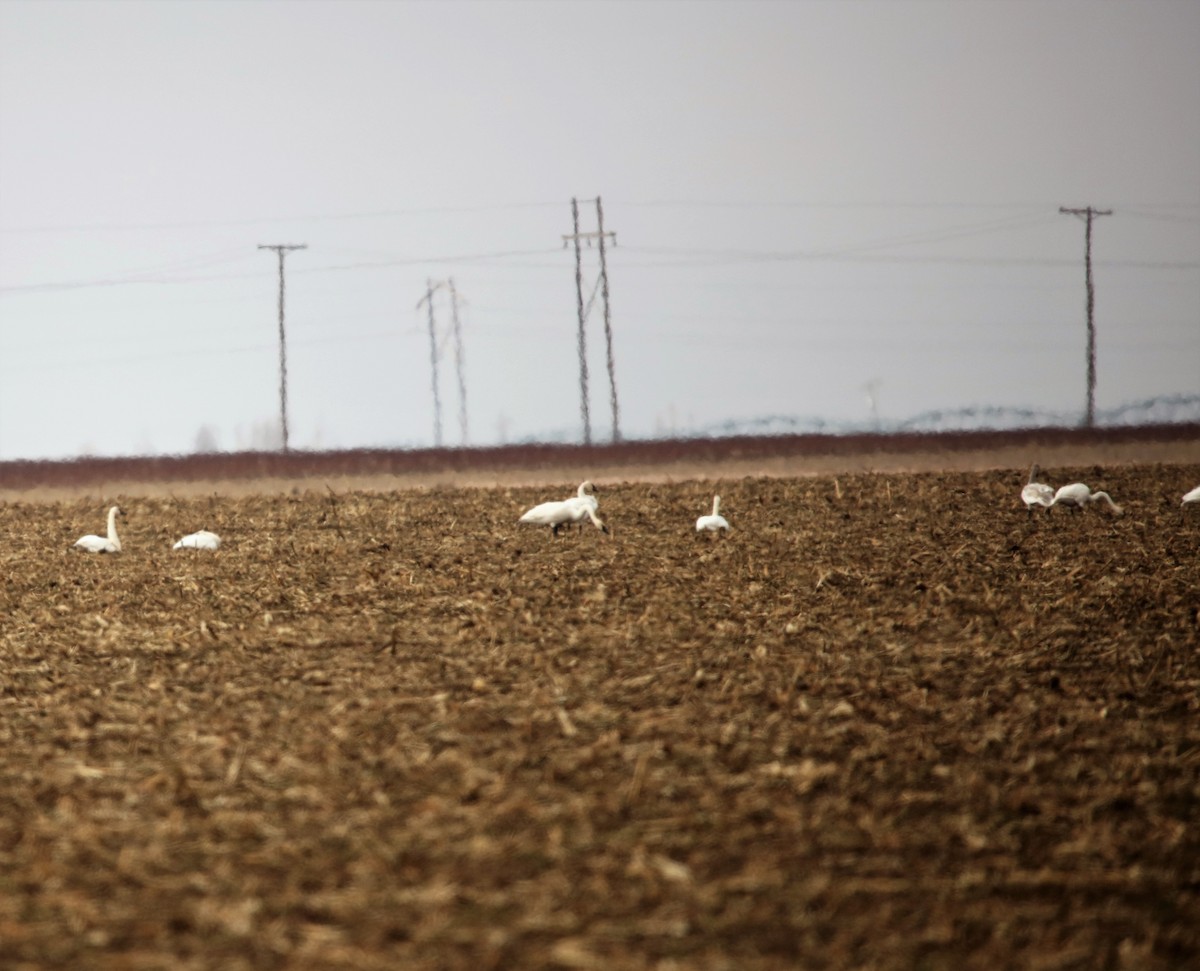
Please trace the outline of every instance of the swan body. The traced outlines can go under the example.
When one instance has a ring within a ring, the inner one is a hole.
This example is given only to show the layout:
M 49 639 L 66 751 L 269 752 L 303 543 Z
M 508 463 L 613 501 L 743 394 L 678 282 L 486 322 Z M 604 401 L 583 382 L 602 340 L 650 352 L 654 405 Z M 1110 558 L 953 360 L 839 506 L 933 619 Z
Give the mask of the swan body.
M 1052 486 L 1037 481 L 1040 470 L 1039 465 L 1035 464 L 1031 467 L 1028 483 L 1022 487 L 1021 498 L 1030 512 L 1036 505 L 1048 508 L 1054 503 L 1055 491 Z
M 1200 502 L 1200 486 L 1198 486 L 1184 495 L 1182 499 L 1182 504 L 1186 504 L 1196 502 Z
M 173 549 L 177 550 L 187 548 L 198 549 L 215 550 L 219 548 L 221 543 L 220 537 L 216 534 L 206 530 L 202 530 L 186 535 L 173 545 Z
M 730 529 L 728 521 L 719 514 L 720 502 L 720 495 L 714 496 L 712 514 L 699 517 L 696 521 L 695 528 L 697 532 L 726 530 Z
M 107 535 L 103 537 L 92 534 L 82 536 L 73 544 L 73 548 L 94 553 L 121 553 L 121 544 L 116 529 L 116 517 L 124 515 L 120 507 L 114 505 L 108 510 L 107 525 Z
M 1102 491 L 1092 491 L 1085 483 L 1077 482 L 1060 487 L 1055 494 L 1052 505 L 1063 505 L 1076 508 L 1082 508 L 1090 503 L 1102 500 L 1106 502 L 1113 511 L 1119 514 L 1123 511 L 1121 506 L 1115 503 L 1107 493 Z
M 591 483 L 584 482 L 580 487 L 577 495 L 566 500 L 544 502 L 528 510 L 519 518 L 519 522 L 550 526 L 553 534 L 557 535 L 560 526 L 570 523 L 581 523 L 586 517 L 601 531 L 607 533 L 609 528 L 597 515 L 598 501 L 592 496 L 585 494 L 584 486 L 590 487 Z

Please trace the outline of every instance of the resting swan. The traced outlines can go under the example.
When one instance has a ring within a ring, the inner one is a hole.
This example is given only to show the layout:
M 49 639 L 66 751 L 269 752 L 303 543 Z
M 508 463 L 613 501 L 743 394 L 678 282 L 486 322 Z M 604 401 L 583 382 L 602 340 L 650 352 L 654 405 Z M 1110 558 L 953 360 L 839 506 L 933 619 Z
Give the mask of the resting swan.
M 1107 493 L 1102 491 L 1093 492 L 1087 485 L 1081 482 L 1077 482 L 1060 487 L 1055 494 L 1052 505 L 1063 505 L 1076 508 L 1084 508 L 1087 504 L 1100 500 L 1105 501 L 1116 514 L 1122 513 L 1122 507 L 1115 503 Z
M 206 530 L 202 530 L 186 535 L 173 545 L 173 549 L 177 550 L 187 548 L 216 550 L 220 547 L 221 541 L 220 537 L 216 534 Z
M 699 517 L 696 521 L 695 528 L 697 532 L 726 530 L 730 529 L 729 523 L 719 512 L 721 496 L 714 496 L 712 514 Z
M 1038 505 L 1048 508 L 1054 503 L 1055 491 L 1052 486 L 1036 481 L 1041 468 L 1035 463 L 1031 468 L 1027 484 L 1022 488 L 1021 497 L 1027 508 L 1031 513 L 1034 506 Z
M 609 532 L 607 525 L 596 514 L 598 503 L 595 498 L 584 494 L 584 486 L 590 486 L 590 483 L 584 483 L 576 496 L 566 500 L 544 502 L 528 510 L 520 517 L 519 522 L 550 526 L 553 534 L 557 535 L 560 526 L 571 522 L 580 523 L 586 516 L 599 529 L 605 533 Z
M 1184 495 L 1182 499 L 1182 504 L 1186 504 L 1196 502 L 1200 502 L 1200 486 L 1198 486 Z
M 73 544 L 73 548 L 95 553 L 121 553 L 121 544 L 116 529 L 116 517 L 124 515 L 119 506 L 114 505 L 108 510 L 107 525 L 107 537 L 101 537 L 93 534 L 89 534 L 81 537 Z

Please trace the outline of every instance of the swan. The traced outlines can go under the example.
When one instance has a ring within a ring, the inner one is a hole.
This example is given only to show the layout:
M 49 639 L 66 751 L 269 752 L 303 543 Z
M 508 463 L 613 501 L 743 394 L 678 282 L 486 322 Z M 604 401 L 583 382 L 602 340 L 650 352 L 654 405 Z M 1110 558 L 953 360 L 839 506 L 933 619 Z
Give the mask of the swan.
M 122 547 L 116 529 L 116 517 L 125 515 L 119 506 L 114 505 L 108 510 L 107 523 L 107 537 L 102 537 L 90 534 L 81 537 L 73 544 L 73 548 L 95 553 L 120 553 Z
M 1075 508 L 1081 508 L 1094 501 L 1105 500 L 1115 513 L 1119 514 L 1123 511 L 1121 506 L 1115 503 L 1107 493 L 1102 491 L 1092 491 L 1085 483 L 1077 482 L 1060 487 L 1055 494 L 1051 505 L 1063 505 Z
M 598 499 L 592 493 L 595 487 L 591 481 L 587 480 L 580 484 L 575 495 L 563 501 L 574 507 L 588 507 L 593 512 L 598 512 Z M 576 518 L 581 533 L 584 527 L 582 521 L 586 513 Z
M 587 480 L 579 485 L 576 496 L 566 501 L 571 502 L 575 502 L 590 506 L 594 511 L 598 509 L 598 500 L 593 493 L 596 489 L 591 481 Z
M 207 530 L 202 530 L 186 535 L 173 545 L 173 549 L 177 550 L 187 548 L 213 550 L 219 549 L 221 542 L 220 536 Z
M 1198 486 L 1185 494 L 1182 499 L 1182 504 L 1186 504 L 1196 502 L 1200 502 L 1200 486 Z
M 721 497 L 716 494 L 713 501 L 712 514 L 699 517 L 696 521 L 695 528 L 697 532 L 726 530 L 730 529 L 729 523 L 719 512 Z
M 1034 506 L 1038 505 L 1048 508 L 1052 505 L 1055 495 L 1055 491 L 1052 486 L 1036 481 L 1041 468 L 1035 463 L 1031 468 L 1028 481 L 1021 491 L 1021 498 L 1031 513 Z
M 589 518 L 594 525 L 604 533 L 609 533 L 607 525 L 597 516 L 598 502 L 591 496 L 585 495 L 581 484 L 579 494 L 566 500 L 544 502 L 528 510 L 519 518 L 519 522 L 550 526 L 553 534 L 557 535 L 559 527 L 567 523 L 581 523 L 584 518 Z

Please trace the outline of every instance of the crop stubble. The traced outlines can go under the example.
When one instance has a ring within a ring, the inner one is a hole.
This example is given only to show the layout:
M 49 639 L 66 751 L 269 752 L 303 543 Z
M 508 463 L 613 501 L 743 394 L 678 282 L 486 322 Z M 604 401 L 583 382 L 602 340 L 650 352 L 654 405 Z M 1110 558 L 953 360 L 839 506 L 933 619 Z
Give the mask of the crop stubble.
M 603 484 L 600 507 L 614 534 L 521 528 L 514 520 L 546 490 L 510 488 L 130 500 L 118 557 L 68 553 L 70 541 L 103 521 L 97 502 L 4 503 L 0 713 L 0 966 L 10 968 L 879 968 L 1180 968 L 1200 955 L 1199 509 L 1180 510 L 1177 497 L 1200 480 L 1200 465 L 1050 470 L 1110 490 L 1128 512 L 1026 513 L 1015 496 L 1024 477 L 1016 472 L 733 479 L 718 483 L 733 534 L 696 537 L 690 524 L 711 505 L 711 483 Z M 171 540 L 203 525 L 224 536 L 219 553 L 171 552 Z

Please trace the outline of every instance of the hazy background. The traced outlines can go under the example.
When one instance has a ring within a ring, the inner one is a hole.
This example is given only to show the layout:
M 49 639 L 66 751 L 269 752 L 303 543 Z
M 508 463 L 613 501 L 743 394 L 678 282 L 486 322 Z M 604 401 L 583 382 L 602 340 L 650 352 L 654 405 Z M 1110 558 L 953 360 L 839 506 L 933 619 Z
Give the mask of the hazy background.
M 1129 403 L 1169 395 L 1200 402 L 1200 2 L 1111 2 L 689 2 L 630 3 L 80 2 L 0 2 L 0 459 L 269 447 L 278 436 L 277 260 L 258 244 L 307 243 L 286 261 L 291 446 L 298 448 L 432 445 L 434 437 L 425 281 L 453 278 L 460 294 L 470 444 L 581 437 L 579 371 L 570 199 L 580 197 L 583 230 L 594 230 L 597 193 L 618 245 L 608 251 L 616 377 L 625 438 L 771 427 L 894 424 L 933 410 L 1004 408 L 995 420 L 1079 420 L 1085 402 L 1084 223 L 1058 206 L 1113 208 L 1094 225 L 1099 407 L 1102 417 Z M 448 301 L 436 296 L 444 443 L 462 441 Z M 593 440 L 612 435 L 599 297 L 587 321 Z M 584 249 L 585 300 L 597 282 L 597 251 Z

